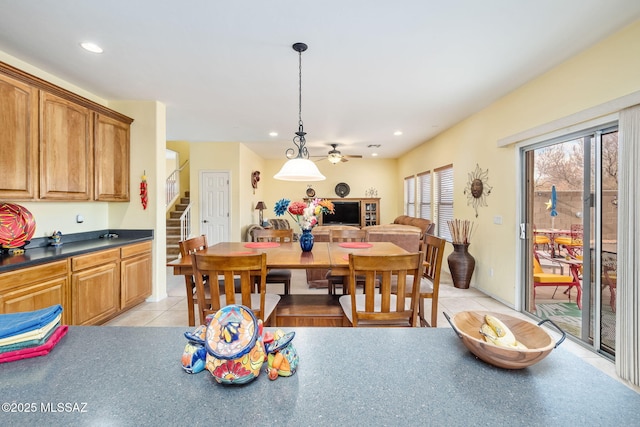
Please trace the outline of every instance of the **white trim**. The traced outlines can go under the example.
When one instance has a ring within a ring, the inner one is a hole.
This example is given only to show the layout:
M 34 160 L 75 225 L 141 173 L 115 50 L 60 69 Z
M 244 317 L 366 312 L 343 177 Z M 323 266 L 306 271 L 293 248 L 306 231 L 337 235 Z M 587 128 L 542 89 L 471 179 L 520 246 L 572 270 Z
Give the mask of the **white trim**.
M 590 127 L 597 126 L 604 123 L 617 120 L 619 111 L 625 108 L 640 104 L 640 90 L 624 96 L 570 115 L 497 140 L 497 147 L 505 147 L 513 144 L 522 142 L 533 143 L 537 142 Z

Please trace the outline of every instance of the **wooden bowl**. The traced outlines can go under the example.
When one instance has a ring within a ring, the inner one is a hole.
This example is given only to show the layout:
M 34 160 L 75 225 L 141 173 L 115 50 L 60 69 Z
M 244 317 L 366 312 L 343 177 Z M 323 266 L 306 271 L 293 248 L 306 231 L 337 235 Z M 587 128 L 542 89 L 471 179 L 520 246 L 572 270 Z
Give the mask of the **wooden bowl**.
M 449 321 L 458 334 L 467 348 L 480 359 L 492 365 L 506 369 L 521 369 L 533 365 L 546 357 L 562 340 L 556 343 L 546 331 L 536 324 L 500 313 L 465 311 L 457 314 Z M 518 341 L 526 346 L 527 350 L 513 349 L 499 346 L 486 342 L 479 331 L 486 314 L 492 315 L 504 322 L 513 333 Z

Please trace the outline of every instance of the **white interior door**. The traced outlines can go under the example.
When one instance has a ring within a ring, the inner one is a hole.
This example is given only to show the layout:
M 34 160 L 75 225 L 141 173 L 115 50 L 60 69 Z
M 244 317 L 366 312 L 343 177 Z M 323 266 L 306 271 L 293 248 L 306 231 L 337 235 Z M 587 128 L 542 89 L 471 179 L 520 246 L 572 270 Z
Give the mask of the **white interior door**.
M 229 187 L 229 172 L 221 171 L 202 171 L 200 178 L 200 205 L 201 233 L 206 234 L 208 244 L 212 245 L 219 242 L 229 241 L 230 216 L 229 213 Z

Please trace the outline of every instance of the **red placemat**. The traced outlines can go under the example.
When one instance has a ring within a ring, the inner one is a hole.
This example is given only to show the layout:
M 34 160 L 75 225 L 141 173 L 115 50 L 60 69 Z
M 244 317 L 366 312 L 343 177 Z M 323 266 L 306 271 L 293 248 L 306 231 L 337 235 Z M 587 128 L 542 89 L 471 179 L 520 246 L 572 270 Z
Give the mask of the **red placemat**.
M 348 261 L 349 259 L 349 254 L 346 254 L 342 256 L 343 259 Z
M 270 248 L 279 247 L 281 243 L 273 242 L 249 242 L 244 245 L 244 247 L 251 248 Z
M 339 246 L 345 248 L 352 248 L 356 249 L 361 248 L 369 248 L 373 246 L 371 243 L 363 242 L 342 242 L 344 243 L 339 243 Z

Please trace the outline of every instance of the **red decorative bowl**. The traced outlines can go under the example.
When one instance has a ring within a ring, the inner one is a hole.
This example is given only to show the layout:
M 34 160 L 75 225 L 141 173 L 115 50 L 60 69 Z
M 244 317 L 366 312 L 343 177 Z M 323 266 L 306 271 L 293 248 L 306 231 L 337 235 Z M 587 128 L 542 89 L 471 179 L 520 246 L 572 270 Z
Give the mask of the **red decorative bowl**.
M 0 245 L 4 248 L 10 249 L 23 247 L 27 244 L 34 234 L 36 228 L 36 224 L 32 214 L 24 207 L 16 204 L 6 203 L 0 203 Z

